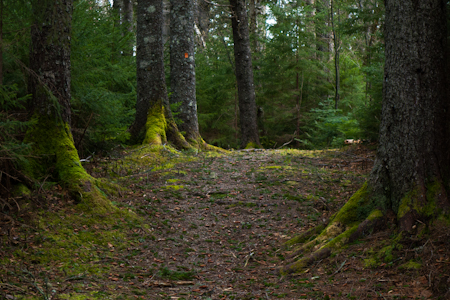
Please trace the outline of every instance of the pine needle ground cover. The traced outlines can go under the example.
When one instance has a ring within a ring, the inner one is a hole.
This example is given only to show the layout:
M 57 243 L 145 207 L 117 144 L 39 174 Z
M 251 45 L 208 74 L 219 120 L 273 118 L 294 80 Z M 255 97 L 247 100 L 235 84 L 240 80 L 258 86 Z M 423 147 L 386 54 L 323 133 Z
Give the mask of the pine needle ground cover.
M 118 195 L 110 198 L 116 209 L 106 214 L 79 208 L 61 186 L 43 183 L 38 194 L 31 196 L 27 207 L 17 198 L 21 208 L 1 215 L 0 296 L 6 299 L 378 299 L 418 299 L 437 298 L 447 292 L 450 270 L 448 230 L 436 228 L 433 234 L 413 239 L 385 232 L 371 233 L 332 256 L 315 263 L 301 273 L 281 277 L 280 270 L 292 254 L 288 241 L 311 228 L 324 223 L 362 186 L 370 169 L 374 153 L 361 147 L 322 151 L 272 150 L 242 150 L 223 154 L 188 152 L 179 152 L 162 146 L 155 148 L 144 147 L 122 150 L 107 159 L 97 159 L 84 167 L 95 177 L 105 177 L 121 186 Z

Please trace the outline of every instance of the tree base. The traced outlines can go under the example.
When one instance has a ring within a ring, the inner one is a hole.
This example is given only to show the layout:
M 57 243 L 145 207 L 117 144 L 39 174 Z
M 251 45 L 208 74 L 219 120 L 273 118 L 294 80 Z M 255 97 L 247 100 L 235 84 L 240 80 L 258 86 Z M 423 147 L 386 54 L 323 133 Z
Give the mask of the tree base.
M 87 173 L 81 164 L 76 148 L 75 148 L 69 125 L 55 120 L 47 116 L 38 115 L 33 118 L 33 124 L 26 133 L 25 142 L 33 145 L 33 153 L 36 158 L 30 160 L 28 164 L 24 166 L 26 173 L 33 178 L 44 181 L 50 177 L 54 180 L 58 182 L 69 191 L 70 196 L 77 202 L 90 209 L 99 209 L 105 211 L 112 209 L 112 205 L 102 190 L 98 186 L 112 186 L 94 178 Z
M 190 149 L 191 146 L 185 139 L 179 131 L 173 119 L 167 118 L 164 106 L 160 103 L 156 103 L 153 107 L 149 109 L 145 129 L 145 136 L 143 144 L 158 145 L 162 145 L 168 142 L 172 143 L 177 149 Z

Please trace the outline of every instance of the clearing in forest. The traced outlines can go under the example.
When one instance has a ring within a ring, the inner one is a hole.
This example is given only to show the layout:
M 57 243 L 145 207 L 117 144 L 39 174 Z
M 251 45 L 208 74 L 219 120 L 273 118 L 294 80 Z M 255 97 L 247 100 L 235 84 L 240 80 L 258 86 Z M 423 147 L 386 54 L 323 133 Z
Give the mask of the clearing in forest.
M 290 249 L 283 243 L 301 232 L 328 220 L 364 182 L 372 164 L 373 153 L 361 147 L 324 151 L 274 150 L 247 150 L 224 153 L 181 153 L 164 147 L 156 148 L 141 147 L 133 150 L 127 149 L 107 159 L 98 159 L 85 166 L 92 175 L 116 181 L 123 189 L 111 200 L 116 209 L 108 213 L 83 210 L 74 205 L 62 187 L 43 182 L 40 193 L 29 197 L 29 205 L 2 215 L 0 297 L 7 299 L 345 299 L 389 299 L 407 297 L 422 299 L 429 297 L 441 287 L 431 285 L 426 273 L 432 268 L 441 268 L 443 274 L 449 269 L 448 236 L 431 243 L 424 240 L 412 245 L 398 244 L 393 248 L 385 233 L 369 235 L 338 254 L 312 265 L 304 273 L 282 278 L 277 271 L 289 259 Z M 412 263 L 419 255 L 422 260 Z M 448 278 L 443 276 L 443 286 Z

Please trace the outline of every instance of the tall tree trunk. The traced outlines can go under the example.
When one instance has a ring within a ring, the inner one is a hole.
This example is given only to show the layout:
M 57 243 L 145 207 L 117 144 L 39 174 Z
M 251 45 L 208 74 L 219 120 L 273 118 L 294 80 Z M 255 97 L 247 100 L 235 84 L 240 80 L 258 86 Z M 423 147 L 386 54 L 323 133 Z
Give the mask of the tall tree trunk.
M 171 0 L 170 49 L 170 57 L 171 103 L 180 103 L 178 118 L 183 122 L 178 128 L 184 132 L 185 139 L 194 146 L 201 146 L 202 140 L 199 131 L 197 112 L 195 70 L 195 59 L 194 54 L 195 50 L 194 39 L 194 20 L 193 15 L 194 9 L 193 0 Z
M 340 98 L 340 42 L 339 35 L 336 24 L 334 15 L 335 1 L 331 0 L 331 7 L 330 5 L 331 11 L 330 17 L 332 28 L 333 39 L 334 49 L 334 54 L 335 74 L 335 108 L 337 111 Z M 338 19 L 339 22 L 339 8 L 337 11 Z
M 432 214 L 438 214 L 443 208 L 448 209 L 449 204 L 447 195 L 448 183 L 450 176 L 449 151 L 449 98 L 447 76 L 447 64 L 446 1 L 440 0 L 418 1 L 400 1 L 386 0 L 385 38 L 386 54 L 382 115 L 380 130 L 380 146 L 377 153 L 377 160 L 372 173 L 371 180 L 376 192 L 381 194 L 385 200 L 381 204 L 397 213 L 404 229 L 409 230 L 417 219 L 424 218 L 424 211 L 415 211 L 428 205 L 436 205 Z M 413 193 L 408 200 L 407 195 Z
M 306 0 L 305 5 L 306 3 L 306 30 L 311 36 L 311 42 L 309 47 L 312 49 L 313 53 L 312 58 L 316 60 L 316 52 L 315 54 L 316 48 L 316 33 L 314 29 L 315 23 L 316 8 L 315 7 L 315 0 Z
M 118 31 L 121 33 L 122 28 L 123 12 L 123 0 L 113 0 L 113 4 L 112 5 L 113 9 L 112 11 L 114 19 L 114 31 Z M 118 60 L 121 54 L 121 49 L 120 49 L 118 44 L 119 44 L 116 38 L 115 37 L 112 41 L 111 58 L 111 62 L 114 63 Z
M 259 0 L 249 0 L 249 30 L 251 41 L 251 45 L 253 52 L 260 52 L 260 48 L 258 38 L 259 37 L 258 30 L 258 18 Z
M 34 0 L 33 7 L 34 25 L 31 29 L 30 69 L 33 71 L 29 81 L 29 91 L 32 95 L 31 104 L 33 123 L 26 132 L 25 142 L 32 144 L 34 157 L 30 161 L 26 171 L 34 178 L 45 176 L 50 172 L 53 180 L 61 182 L 68 188 L 71 195 L 91 208 L 95 206 L 110 207 L 108 201 L 92 186 L 98 182 L 86 173 L 80 162 L 70 130 L 71 111 L 70 104 L 71 95 L 70 84 L 71 80 L 70 65 L 70 37 L 73 0 L 45 1 Z
M 210 12 L 212 4 L 209 2 L 202 0 L 195 0 L 195 15 L 194 19 L 197 33 L 198 37 L 198 45 L 203 48 L 206 47 L 206 41 L 208 37 L 209 28 L 211 23 Z
M 313 249 L 312 253 L 294 261 L 282 270 L 287 273 L 298 272 L 311 263 L 327 256 L 344 245 L 386 224 L 385 216 L 391 211 L 395 215 L 400 231 L 407 231 L 409 236 L 417 233 L 424 234 L 421 230 L 442 215 L 448 217 L 450 211 L 449 190 L 450 168 L 449 132 L 450 108 L 447 72 L 448 68 L 447 27 L 446 1 L 440 0 L 419 1 L 413 0 L 386 0 L 385 43 L 385 52 L 386 56 L 382 116 L 379 146 L 376 160 L 369 179 L 360 190 L 353 195 L 315 239 L 303 244 L 294 251 L 297 254 L 308 249 Z M 300 236 L 292 240 L 292 244 L 304 240 L 305 236 Z
M 115 25 L 117 26 L 121 24 L 121 22 L 123 14 L 123 7 L 124 3 L 123 0 L 113 0 L 113 5 L 112 3 L 113 9 L 113 13 L 117 14 L 116 15 L 117 20 Z
M 33 111 L 41 116 L 48 116 L 56 120 L 60 120 L 66 124 L 70 124 L 71 118 L 71 113 L 70 102 L 71 96 L 70 83 L 71 79 L 70 68 L 70 42 L 71 22 L 73 6 L 73 0 L 63 0 L 54 5 L 49 1 L 34 0 L 33 4 L 33 14 L 35 18 L 35 24 L 31 29 L 31 38 L 30 67 L 36 74 L 36 76 L 30 76 L 29 91 L 32 95 L 32 100 L 31 102 Z
M 123 17 L 124 35 L 129 34 L 133 35 L 134 31 L 133 29 L 134 21 L 133 14 L 134 16 L 133 9 L 133 1 L 131 0 L 123 0 Z M 130 38 L 129 42 L 128 43 L 127 49 L 124 50 L 124 55 L 129 55 L 129 56 L 133 55 L 134 38 Z
M 260 147 L 257 123 L 256 98 L 253 77 L 251 52 L 246 6 L 244 0 L 230 0 L 232 15 L 232 22 L 235 60 L 235 70 L 238 88 L 239 105 L 240 115 L 241 141 L 241 147 L 245 148 L 250 147 Z
M 185 141 L 184 137 L 180 134 L 171 114 L 167 92 L 164 70 L 163 41 L 163 5 L 162 0 L 139 0 L 137 10 L 137 51 L 136 55 L 137 69 L 137 97 L 135 121 L 130 130 L 132 137 L 137 141 L 142 141 L 146 144 L 151 144 L 160 145 L 170 141 L 177 147 L 182 148 L 188 148 L 189 144 Z

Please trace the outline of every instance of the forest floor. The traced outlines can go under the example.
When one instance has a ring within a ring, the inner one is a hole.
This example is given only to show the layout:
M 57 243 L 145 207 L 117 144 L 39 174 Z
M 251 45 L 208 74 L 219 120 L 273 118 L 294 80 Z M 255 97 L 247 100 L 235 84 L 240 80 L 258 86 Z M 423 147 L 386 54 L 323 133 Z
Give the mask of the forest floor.
M 450 270 L 449 230 L 435 230 L 432 236 L 397 243 L 392 247 L 392 231 L 374 233 L 346 247 L 342 251 L 316 263 L 301 273 L 290 276 L 280 276 L 278 270 L 284 265 L 290 249 L 283 245 L 287 240 L 312 227 L 327 221 L 364 182 L 374 160 L 374 152 L 362 147 L 350 147 L 345 149 L 322 151 L 271 150 L 235 151 L 225 154 L 191 152 L 187 154 L 161 148 L 158 153 L 142 149 L 124 149 L 112 158 L 99 159 L 85 166 L 95 177 L 108 177 L 124 187 L 122 192 L 111 200 L 117 211 L 103 215 L 81 210 L 71 203 L 63 188 L 55 184 L 41 187 L 40 192 L 30 198 L 33 209 L 24 207 L 1 214 L 0 283 L 0 299 L 128 299 L 413 299 L 446 298 Z M 36 207 L 41 210 L 36 217 Z

